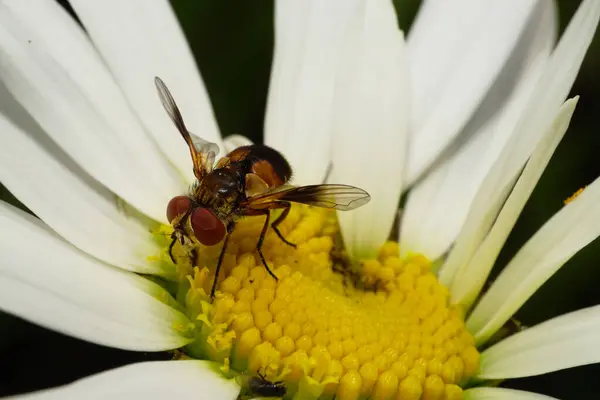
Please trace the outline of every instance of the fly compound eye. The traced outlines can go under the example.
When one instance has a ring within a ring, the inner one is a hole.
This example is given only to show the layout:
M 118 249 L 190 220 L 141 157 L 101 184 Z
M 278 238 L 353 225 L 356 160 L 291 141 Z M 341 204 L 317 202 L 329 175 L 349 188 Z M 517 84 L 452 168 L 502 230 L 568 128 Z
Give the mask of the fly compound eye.
M 212 212 L 209 209 L 198 207 L 192 213 L 190 218 L 191 226 L 195 236 L 201 244 L 208 246 L 212 246 L 217 244 L 224 238 L 226 230 L 222 221 Z
M 191 206 L 191 202 L 189 198 L 185 196 L 177 196 L 172 198 L 168 204 L 167 209 L 167 218 L 170 224 L 178 215 L 183 215 L 188 211 Z

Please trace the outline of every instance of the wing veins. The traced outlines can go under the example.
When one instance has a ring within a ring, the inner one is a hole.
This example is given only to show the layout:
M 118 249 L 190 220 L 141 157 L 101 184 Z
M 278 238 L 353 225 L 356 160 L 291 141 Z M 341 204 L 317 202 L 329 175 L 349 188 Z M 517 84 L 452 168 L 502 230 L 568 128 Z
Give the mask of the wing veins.
M 207 171 L 202 159 L 202 155 L 198 153 L 192 137 L 185 124 L 180 111 L 170 91 L 165 84 L 159 77 L 155 77 L 155 85 L 163 107 L 178 130 L 184 139 L 189 149 L 193 164 L 194 174 L 198 180 L 200 179 L 205 175 Z
M 268 206 L 271 204 L 283 201 L 301 203 L 324 208 L 333 208 L 344 211 L 353 209 L 365 204 L 370 200 L 369 194 L 365 191 L 359 188 L 345 185 L 325 185 L 314 185 L 298 187 L 288 187 L 283 190 L 277 190 L 260 194 L 248 199 L 247 204 L 258 208 Z

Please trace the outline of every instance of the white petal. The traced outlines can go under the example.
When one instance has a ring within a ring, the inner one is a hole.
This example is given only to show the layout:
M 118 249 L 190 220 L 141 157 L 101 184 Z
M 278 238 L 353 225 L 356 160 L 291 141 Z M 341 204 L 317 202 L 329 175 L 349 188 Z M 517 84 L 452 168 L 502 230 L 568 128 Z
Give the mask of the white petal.
M 83 251 L 105 262 L 136 272 L 161 275 L 167 272 L 161 265 L 148 261 L 146 257 L 158 253 L 159 249 L 154 245 L 148 227 L 137 219 L 127 215 L 122 207 L 118 205 L 119 199 L 78 167 L 47 138 L 40 128 L 20 106 L 0 87 L 0 129 L 3 133 L 0 137 L 0 181 L 22 202 L 40 218 L 64 238 Z M 57 160 L 62 154 L 62 161 Z
M 137 275 L 110 267 L 85 255 L 60 239 L 39 220 L 5 203 L 0 202 L 0 253 L 3 261 L 0 265 L 0 309 L 23 318 L 35 324 L 84 340 L 99 344 L 128 350 L 157 351 L 178 348 L 190 342 L 183 334 L 189 323 L 185 315 L 163 302 L 173 301 L 164 289 Z
M 502 150 L 497 160 L 485 178 L 474 199 L 469 213 L 453 248 L 440 275 L 440 279 L 445 285 L 450 285 L 457 272 L 467 264 L 489 230 L 517 178 L 517 175 L 552 121 L 548 116 L 555 115 L 566 97 L 575 79 L 584 56 L 593 36 L 600 17 L 600 2 L 592 0 L 584 0 L 561 38 L 533 92 L 532 96 L 523 110 L 523 116 L 519 121 L 507 144 Z
M 543 2 L 534 15 L 513 53 L 484 100 L 461 135 L 466 138 L 466 143 L 454 145 L 459 148 L 456 153 L 447 158 L 410 191 L 402 219 L 400 234 L 401 249 L 404 255 L 410 252 L 423 254 L 434 261 L 448 250 L 460 231 L 478 188 L 512 132 L 543 70 L 554 44 L 554 33 L 556 29 L 556 16 L 554 4 L 550 2 Z
M 173 195 L 179 193 L 184 187 L 180 178 L 147 136 L 130 110 L 122 94 L 90 42 L 80 28 L 56 2 L 43 2 L 31 8 L 28 2 L 6 1 L 0 6 L 0 59 L 2 63 L 0 70 L 2 81 L 14 96 L 53 139 L 60 146 L 91 175 L 139 210 L 158 220 L 166 221 L 164 207 Z
M 449 2 L 442 0 L 424 2 L 409 34 L 407 44 L 411 78 L 411 135 L 407 176 L 409 184 L 418 178 L 461 131 L 488 91 L 515 47 L 539 1 L 503 0 L 481 2 L 477 0 L 464 0 Z
M 505 268 L 474 309 L 467 322 L 467 327 L 473 334 L 478 344 L 483 343 L 505 323 L 539 287 L 576 253 L 600 235 L 600 206 L 600 177 L 575 199 L 569 203 L 550 219 L 520 250 Z
M 480 369 L 476 378 L 489 379 L 499 379 L 516 378 L 537 375 L 578 366 L 591 364 L 600 362 L 600 338 L 598 334 L 600 330 L 600 306 L 595 306 L 557 317 L 511 336 L 492 346 L 481 354 Z
M 509 389 L 493 387 L 477 387 L 479 388 L 474 388 L 464 391 L 464 399 L 467 400 L 554 400 L 559 400 L 552 397 L 531 392 Z
M 497 257 L 517 220 L 526 202 L 536 185 L 568 127 L 577 103 L 578 98 L 567 100 L 561 108 L 552 125 L 531 156 L 511 193 L 488 234 L 469 262 L 456 277 L 452 286 L 451 295 L 452 304 L 461 304 L 465 309 L 469 309 L 477 297 L 484 285 Z
M 355 256 L 373 256 L 388 237 L 398 209 L 405 157 L 408 119 L 408 99 L 407 95 L 408 79 L 405 59 L 403 34 L 397 27 L 397 22 L 392 3 L 387 1 L 368 1 L 364 9 L 359 11 L 348 28 L 337 75 L 334 110 L 334 128 L 333 167 L 329 182 L 359 186 L 371 194 L 371 202 L 357 210 L 338 214 L 345 243 L 349 251 Z
M 228 153 L 239 147 L 245 146 L 253 144 L 251 140 L 241 135 L 236 134 L 228 136 L 224 139 L 224 145 L 225 153 Z
M 162 0 L 138 0 L 132 1 L 106 0 L 98 1 L 74 0 L 70 2 L 128 100 L 147 130 L 154 138 L 168 158 L 189 181 L 193 180 L 192 164 L 187 147 L 162 108 L 157 96 L 153 81 L 155 76 L 161 77 L 172 92 L 189 130 L 200 133 L 203 139 L 216 143 L 221 147 L 221 139 L 208 96 L 192 55 L 168 1 Z
M 99 399 L 128 399 L 161 400 L 172 398 L 201 399 L 221 400 L 236 399 L 240 389 L 233 379 L 225 379 L 217 373 L 214 364 L 207 361 L 186 360 L 184 361 L 164 361 L 136 363 L 90 376 L 61 387 L 7 398 L 17 400 L 26 400 Z
M 326 1 L 315 0 L 297 1 L 277 0 L 275 8 L 275 46 L 265 124 L 265 143 L 283 153 L 290 162 L 294 173 L 294 185 L 322 183 L 330 160 L 331 136 L 336 67 L 339 61 L 338 54 L 347 24 L 364 0 L 348 0 Z

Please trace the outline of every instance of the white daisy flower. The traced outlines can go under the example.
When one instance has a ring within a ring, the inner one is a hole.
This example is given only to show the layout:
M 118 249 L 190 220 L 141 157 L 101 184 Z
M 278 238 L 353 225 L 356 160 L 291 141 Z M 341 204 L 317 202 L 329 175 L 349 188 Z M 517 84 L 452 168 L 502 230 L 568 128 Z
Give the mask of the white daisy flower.
M 122 349 L 145 351 L 181 350 L 190 359 L 134 364 L 86 378 L 63 387 L 25 395 L 18 398 L 165 398 L 179 395 L 220 399 L 285 392 L 285 399 L 393 399 L 538 399 L 546 396 L 486 386 L 487 382 L 534 375 L 600 361 L 597 333 L 600 323 L 598 306 L 568 314 L 515 334 L 490 346 L 490 340 L 521 306 L 568 259 L 600 234 L 600 182 L 594 182 L 556 214 L 524 245 L 485 294 L 480 295 L 491 268 L 526 201 L 569 124 L 578 99 L 565 100 L 599 22 L 600 2 L 584 0 L 557 45 L 555 5 L 547 1 L 425 1 L 406 40 L 398 27 L 392 4 L 388 0 L 276 1 L 276 41 L 265 127 L 266 144 L 284 153 L 295 170 L 294 184 L 320 183 L 323 179 L 363 187 L 373 196 L 369 205 L 339 216 L 339 229 L 352 263 L 340 260 L 337 217 L 327 210 L 296 206 L 281 227 L 286 238 L 298 245 L 295 250 L 268 232 L 263 250 L 278 280 L 268 276 L 255 251 L 261 217 L 241 220 L 225 256 L 217 296 L 212 304 L 208 295 L 220 246 L 193 245 L 198 255 L 192 264 L 181 246 L 175 246 L 176 265 L 168 257 L 169 233 L 165 211 L 170 198 L 185 192 L 194 179 L 188 150 L 162 109 L 152 82 L 156 75 L 169 84 L 189 129 L 229 150 L 249 142 L 240 135 L 221 139 L 203 83 L 170 6 L 164 1 L 70 1 L 86 32 L 55 2 L 1 1 L 0 6 L 0 128 L 0 181 L 38 217 L 0 202 L 1 236 L 0 309 L 47 328 L 91 342 Z M 400 194 L 410 189 L 400 220 L 398 242 L 386 242 L 395 222 Z

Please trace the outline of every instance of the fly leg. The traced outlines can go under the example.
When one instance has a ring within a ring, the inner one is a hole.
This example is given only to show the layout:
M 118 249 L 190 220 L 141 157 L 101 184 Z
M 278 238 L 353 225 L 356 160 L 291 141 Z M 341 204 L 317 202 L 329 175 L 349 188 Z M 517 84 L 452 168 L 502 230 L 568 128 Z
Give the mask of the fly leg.
M 285 239 L 279 230 L 278 225 L 282 223 L 288 215 L 291 209 L 291 203 L 282 201 L 277 202 L 285 207 L 282 212 L 276 220 L 272 223 L 271 227 L 282 241 L 288 245 L 296 248 L 296 244 L 292 243 Z
M 185 243 L 186 234 L 184 229 L 185 223 L 191 212 L 191 207 L 181 217 L 177 217 L 173 225 L 173 231 L 171 235 L 172 240 L 169 246 L 169 250 L 168 252 L 171 259 L 174 264 L 177 264 L 175 258 L 173 254 L 173 250 L 174 246 L 178 239 L 179 239 L 181 246 L 183 247 Z M 195 250 L 193 254 L 190 255 L 191 260 L 191 264 L 194 265 L 196 258 Z
M 185 246 L 186 238 L 185 234 L 177 230 L 174 230 L 171 236 L 172 241 L 170 242 L 168 253 L 173 263 L 177 264 L 176 260 L 173 254 L 173 250 L 174 246 L 178 240 L 185 251 Z M 195 265 L 197 258 L 197 253 L 196 249 L 192 247 L 189 251 L 188 250 L 191 266 Z
M 211 294 L 210 295 L 211 299 L 214 299 L 217 284 L 220 270 L 222 263 L 226 250 L 228 243 L 229 238 L 231 234 L 235 228 L 235 222 L 230 222 L 227 226 L 227 232 L 225 236 L 224 242 L 218 260 L 215 272 L 213 283 L 211 290 Z
M 184 246 L 185 242 L 185 234 L 180 231 L 180 228 L 176 227 L 171 235 L 172 240 L 169 246 L 169 255 L 171 259 L 174 264 L 178 264 L 177 263 L 173 254 L 173 250 L 175 243 L 179 240 L 180 243 L 182 247 Z M 193 266 L 193 261 L 192 264 Z
M 262 262 L 267 271 L 276 281 L 278 280 L 274 273 L 270 270 L 262 252 L 262 247 L 263 243 L 267 230 L 269 226 L 270 216 L 270 212 L 267 208 L 267 210 L 260 210 L 265 216 L 265 222 L 262 229 L 256 248 L 258 252 Z
M 257 375 L 261 380 L 266 381 L 266 376 L 261 372 L 262 368 L 257 371 Z
M 173 254 L 173 248 L 177 240 L 177 236 L 174 230 L 171 236 L 171 238 L 172 240 L 169 246 L 169 248 L 168 252 L 171 259 L 174 264 L 176 264 L 176 261 Z

